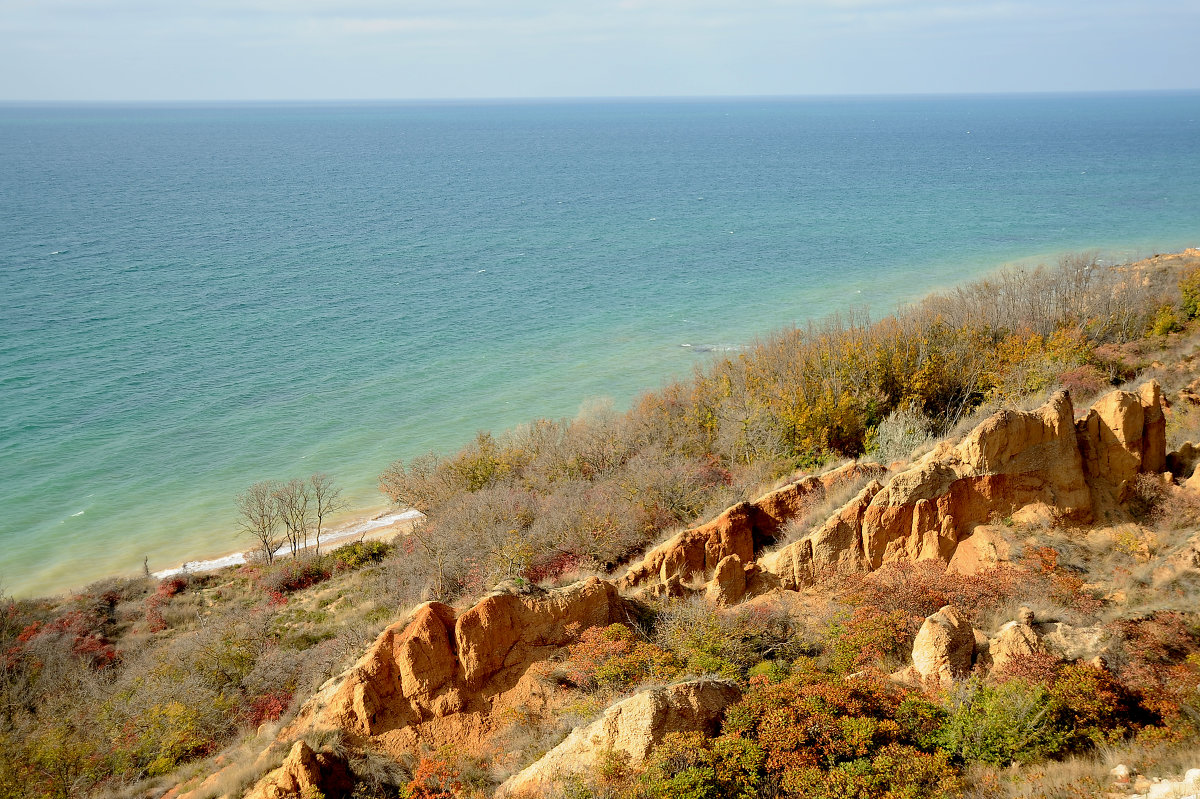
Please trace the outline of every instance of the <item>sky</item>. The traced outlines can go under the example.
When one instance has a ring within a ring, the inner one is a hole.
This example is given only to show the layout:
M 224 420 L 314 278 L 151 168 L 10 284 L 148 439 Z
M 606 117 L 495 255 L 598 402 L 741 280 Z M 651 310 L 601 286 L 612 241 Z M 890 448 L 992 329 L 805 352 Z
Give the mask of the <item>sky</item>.
M 1200 89 L 1200 0 L 639 0 L 99 0 L 0 0 L 0 101 L 188 101 L 891 94 L 1161 90 Z

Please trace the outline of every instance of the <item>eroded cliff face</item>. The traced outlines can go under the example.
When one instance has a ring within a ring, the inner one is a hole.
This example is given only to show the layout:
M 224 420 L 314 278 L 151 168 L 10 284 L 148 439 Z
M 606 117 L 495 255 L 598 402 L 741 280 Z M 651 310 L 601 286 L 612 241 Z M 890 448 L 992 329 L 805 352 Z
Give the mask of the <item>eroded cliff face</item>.
M 617 583 L 622 591 L 655 594 L 674 593 L 666 587 L 698 580 L 707 580 L 726 557 L 735 555 L 744 563 L 751 563 L 764 546 L 773 542 L 782 527 L 791 520 L 807 512 L 838 488 L 865 478 L 882 477 L 888 470 L 874 463 L 853 463 L 818 476 L 807 476 L 763 496 L 751 503 L 743 502 L 729 508 L 711 522 L 682 532 L 648 551 L 641 561 L 632 566 Z
M 995 518 L 1040 518 L 1057 523 L 1089 524 L 1097 515 L 1110 516 L 1118 512 L 1138 474 L 1161 472 L 1166 465 L 1165 422 L 1158 385 L 1150 382 L 1137 393 L 1115 391 L 1099 400 L 1077 424 L 1069 394 L 1060 391 L 1034 412 L 1002 411 L 987 419 L 957 445 L 942 444 L 884 486 L 873 482 L 833 516 L 820 529 L 759 561 L 760 570 L 777 578 L 781 587 L 794 589 L 814 582 L 823 574 L 839 571 L 871 571 L 888 562 L 936 559 L 949 563 L 962 543 L 970 538 L 977 527 Z
M 1121 503 L 1127 501 L 1134 481 L 1139 474 L 1163 472 L 1167 465 L 1166 440 L 1166 424 L 1160 388 L 1157 382 L 1152 381 L 1142 386 L 1137 393 L 1114 391 L 1097 401 L 1077 425 L 1077 436 L 1088 484 L 1099 515 L 1107 516 L 1113 513 Z
M 536 713 L 548 706 L 547 688 L 530 667 L 552 657 L 587 628 L 630 620 L 629 606 L 622 595 L 647 596 L 700 592 L 717 605 L 731 605 L 768 590 L 804 588 L 828 573 L 873 570 L 894 561 L 939 560 L 964 571 L 987 567 L 1003 557 L 1006 543 L 986 522 L 1000 518 L 1043 518 L 1053 522 L 1085 524 L 1102 515 L 1116 514 L 1139 474 L 1160 472 L 1166 467 L 1165 424 L 1159 387 L 1151 382 L 1138 391 L 1107 394 L 1077 421 L 1069 396 L 1061 391 L 1034 412 L 1002 411 L 987 419 L 957 445 L 943 444 L 888 480 L 888 470 L 874 463 L 851 464 L 819 476 L 806 477 L 751 502 L 735 505 L 707 524 L 680 533 L 651 550 L 616 583 L 593 578 L 553 591 L 510 585 L 500 587 L 460 614 L 438 602 L 425 603 L 384 631 L 354 667 L 324 685 L 276 741 L 285 746 L 310 732 L 336 729 L 355 742 L 397 755 L 448 745 L 480 752 L 508 712 Z M 978 664 L 1001 660 L 1050 640 L 1049 635 L 1030 636 L 1027 623 L 1002 629 L 994 641 L 973 630 L 948 607 L 929 619 L 919 638 L 910 677 L 948 683 Z M 528 777 L 528 789 L 600 739 L 619 739 L 615 718 L 643 731 L 624 737 L 653 745 L 657 718 L 688 717 L 708 725 L 734 694 L 707 686 L 701 703 L 693 689 L 648 693 L 578 733 L 583 737 Z M 761 555 L 786 523 L 808 512 L 836 490 L 865 480 L 870 482 L 812 532 L 771 554 Z M 322 778 L 310 752 L 292 749 L 287 772 L 269 774 L 260 785 L 264 796 L 290 796 L 291 785 Z
M 423 744 L 477 746 L 493 729 L 498 710 L 543 704 L 541 683 L 528 672 L 531 665 L 545 660 L 588 628 L 628 620 L 627 606 L 612 583 L 592 578 L 552 592 L 534 588 L 494 591 L 459 616 L 448 606 L 434 602 L 422 604 L 405 620 L 386 629 L 357 663 L 345 673 L 323 685 L 280 738 L 295 738 L 309 731 L 339 730 L 391 752 L 409 751 Z

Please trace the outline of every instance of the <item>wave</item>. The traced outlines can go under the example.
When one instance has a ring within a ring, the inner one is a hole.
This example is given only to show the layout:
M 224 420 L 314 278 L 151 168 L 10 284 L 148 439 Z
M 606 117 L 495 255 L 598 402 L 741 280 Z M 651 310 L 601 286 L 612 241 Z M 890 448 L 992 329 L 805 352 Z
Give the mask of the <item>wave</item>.
M 679 345 L 696 353 L 708 353 L 737 352 L 745 350 L 745 346 L 741 345 L 696 344 L 686 343 Z

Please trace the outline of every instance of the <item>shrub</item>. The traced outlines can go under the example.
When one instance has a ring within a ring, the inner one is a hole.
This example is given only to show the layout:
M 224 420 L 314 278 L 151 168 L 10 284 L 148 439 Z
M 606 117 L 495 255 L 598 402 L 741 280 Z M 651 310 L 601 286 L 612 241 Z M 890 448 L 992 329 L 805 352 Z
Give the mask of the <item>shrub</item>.
M 251 698 L 243 711 L 246 726 L 252 729 L 256 729 L 265 722 L 277 720 L 287 709 L 292 699 L 291 693 L 279 691 L 265 694 Z
M 654 799 L 756 799 L 764 760 L 763 751 L 754 742 L 739 738 L 725 736 L 717 739 L 711 739 L 698 732 L 669 733 L 647 761 L 639 778 L 642 795 Z
M 382 541 L 372 541 L 364 542 L 360 541 L 345 545 L 332 550 L 327 557 L 332 561 L 334 570 L 339 572 L 356 570 L 364 566 L 379 563 L 392 551 L 392 546 Z
M 1075 400 L 1097 394 L 1110 386 L 1109 377 L 1094 365 L 1086 364 L 1061 372 L 1057 377 L 1058 384 L 1069 391 Z
M 1081 750 L 1115 742 L 1132 730 L 1149 720 L 1148 715 L 1110 672 L 1081 663 L 1064 665 L 1049 687 L 1049 695 L 1059 717 L 1059 723 L 1066 733 L 1066 749 Z
M 655 622 L 655 641 L 664 648 L 676 653 L 693 673 L 712 673 L 735 679 L 746 675 L 749 670 L 768 657 L 787 661 L 812 650 L 813 644 L 804 639 L 795 619 L 781 610 L 767 606 L 722 611 L 699 599 L 669 603 L 662 608 Z
M 167 629 L 167 623 L 162 613 L 163 606 L 167 604 L 171 598 L 183 592 L 189 583 L 189 576 L 185 574 L 165 578 L 160 581 L 155 592 L 145 600 L 145 614 L 148 627 L 151 632 L 161 632 Z
M 783 778 L 786 787 L 789 780 L 803 780 L 801 772 L 812 769 L 824 770 L 871 755 L 890 743 L 901 742 L 904 731 L 893 718 L 899 703 L 899 696 L 881 683 L 861 678 L 852 679 L 807 674 L 794 676 L 773 685 L 764 678 L 756 676 L 742 700 L 727 711 L 723 729 L 724 734 L 756 742 L 765 754 L 764 769 Z
M 657 646 L 638 639 L 630 628 L 622 624 L 614 624 L 607 627 L 593 627 L 583 632 L 578 641 L 568 647 L 568 658 L 564 665 L 568 681 L 586 691 L 623 691 L 648 681 L 666 681 L 678 675 L 683 666 L 675 655 Z
M 405 788 L 404 796 L 408 799 L 454 799 L 464 787 L 457 771 L 444 761 L 423 756 L 419 761 L 411 780 Z
M 1200 316 L 1200 267 L 1189 269 L 1179 280 L 1179 285 L 1182 301 L 1181 309 L 1186 319 L 1194 319 Z
M 279 598 L 296 591 L 305 589 L 328 579 L 332 573 L 324 558 L 300 556 L 284 561 L 279 561 L 259 573 L 256 580 L 258 587 L 274 598 Z
M 836 673 L 844 674 L 879 664 L 885 661 L 894 665 L 908 655 L 913 635 L 911 617 L 902 610 L 881 611 L 877 608 L 864 606 L 855 608 L 848 618 L 830 625 L 827 637 L 829 668 Z
M 974 678 L 957 687 L 952 695 L 949 715 L 940 733 L 940 745 L 953 756 L 964 762 L 980 762 L 1000 766 L 1016 762 L 1028 763 L 1046 759 L 1063 751 L 1069 743 L 1069 736 L 1058 725 L 1056 711 L 1050 692 L 1045 686 L 1016 678 L 996 685 L 988 685 Z
M 962 795 L 962 784 L 945 751 L 928 753 L 900 744 L 888 744 L 872 757 L 841 763 L 825 772 L 814 769 L 802 771 L 784 784 L 794 793 L 812 799 L 864 799 L 868 797 L 885 797 L 889 799 L 951 799 Z
M 947 571 L 941 563 L 934 561 L 921 561 L 916 563 L 904 562 L 888 564 L 873 572 L 863 575 L 848 575 L 843 582 L 847 601 L 852 607 L 871 609 L 879 616 L 899 611 L 904 617 L 904 625 L 910 637 L 915 635 L 926 617 L 948 604 L 963 612 L 970 621 L 977 622 L 986 613 L 1024 588 L 1019 582 L 1026 576 L 1010 567 L 1002 567 L 972 575 L 953 574 Z
M 917 448 L 932 442 L 930 420 L 912 409 L 904 408 L 893 412 L 876 427 L 873 438 L 867 448 L 868 454 L 885 464 L 898 460 L 907 459 Z
M 1151 327 L 1152 334 L 1159 336 L 1182 331 L 1184 326 L 1177 316 L 1174 307 L 1167 305 L 1159 307 L 1154 317 Z

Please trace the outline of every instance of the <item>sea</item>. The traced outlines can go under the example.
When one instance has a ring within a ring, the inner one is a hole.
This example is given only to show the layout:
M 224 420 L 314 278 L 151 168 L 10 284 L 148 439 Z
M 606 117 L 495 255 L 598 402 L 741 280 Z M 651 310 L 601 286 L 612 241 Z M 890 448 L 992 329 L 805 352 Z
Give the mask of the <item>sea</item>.
M 1065 253 L 1088 251 L 1119 261 L 1200 244 L 1200 93 L 1152 94 L 281 104 L 0 106 L 0 588 L 17 597 L 73 590 L 110 575 L 134 575 L 243 549 L 254 543 L 237 531 L 234 495 L 256 481 L 329 473 L 351 501 L 346 524 L 389 511 L 375 485 L 391 461 L 458 449 L 480 430 L 501 431 L 533 419 L 571 417 L 603 404 L 626 409 L 639 394 L 733 353 L 772 331 L 850 309 L 880 316 L 923 295 L 1012 263 L 1053 265 Z

